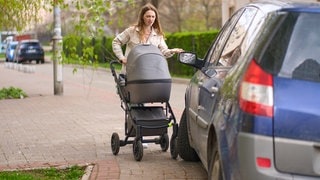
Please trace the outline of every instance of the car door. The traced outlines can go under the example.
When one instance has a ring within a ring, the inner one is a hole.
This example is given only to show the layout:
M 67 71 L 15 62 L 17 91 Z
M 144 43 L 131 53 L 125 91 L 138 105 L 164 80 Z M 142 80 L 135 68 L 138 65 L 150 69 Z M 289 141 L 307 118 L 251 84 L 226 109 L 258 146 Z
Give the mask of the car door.
M 231 32 L 242 13 L 242 10 L 239 10 L 224 26 L 217 37 L 213 44 L 209 50 L 205 58 L 206 64 L 200 71 L 198 71 L 193 81 L 193 93 L 190 98 L 192 102 L 189 104 L 194 104 L 189 109 L 189 114 L 193 114 L 191 115 L 190 128 L 191 134 L 196 135 L 198 140 L 194 140 L 195 148 L 198 154 L 201 159 L 206 157 L 203 156 L 206 149 L 203 148 L 207 141 L 207 135 L 203 132 L 208 126 L 209 121 L 214 104 L 215 98 L 214 94 L 215 94 L 221 83 L 218 77 L 222 75 L 223 71 L 216 70 L 215 68 L 219 63 L 219 57 Z M 219 66 L 223 66 L 222 64 Z
M 247 8 L 247 9 L 239 11 L 236 15 L 237 18 L 231 20 L 231 25 L 226 32 L 222 33 L 223 37 L 221 38 L 219 43 L 223 46 L 217 46 L 214 51 L 210 59 L 210 64 L 206 71 L 210 72 L 213 68 L 216 73 L 212 76 L 208 76 L 200 81 L 199 88 L 199 104 L 198 109 L 199 109 L 197 121 L 198 127 L 197 131 L 200 136 L 200 139 L 204 139 L 206 141 L 199 141 L 199 145 L 201 150 L 207 150 L 208 128 L 214 119 L 212 118 L 217 102 L 220 89 L 228 72 L 239 59 L 242 50 L 241 45 L 248 29 L 253 19 L 256 12 L 256 8 Z M 219 108 L 223 104 L 223 108 L 217 110 L 222 110 L 224 114 L 226 114 L 225 118 L 228 118 L 228 114 L 231 108 L 231 101 L 228 100 L 224 101 L 219 101 Z M 205 152 L 204 157 L 205 157 L 206 151 L 202 151 Z

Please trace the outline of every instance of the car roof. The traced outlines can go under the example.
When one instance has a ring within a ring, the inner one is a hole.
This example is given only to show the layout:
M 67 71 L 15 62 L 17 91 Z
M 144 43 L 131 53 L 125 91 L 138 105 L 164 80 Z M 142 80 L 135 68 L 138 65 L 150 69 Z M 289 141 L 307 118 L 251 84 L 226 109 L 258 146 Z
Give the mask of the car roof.
M 311 12 L 320 13 L 320 3 L 318 2 L 305 1 L 289 0 L 258 0 L 248 4 L 248 6 L 252 6 L 256 7 L 262 11 L 266 13 L 283 10 L 286 11 L 308 12 Z

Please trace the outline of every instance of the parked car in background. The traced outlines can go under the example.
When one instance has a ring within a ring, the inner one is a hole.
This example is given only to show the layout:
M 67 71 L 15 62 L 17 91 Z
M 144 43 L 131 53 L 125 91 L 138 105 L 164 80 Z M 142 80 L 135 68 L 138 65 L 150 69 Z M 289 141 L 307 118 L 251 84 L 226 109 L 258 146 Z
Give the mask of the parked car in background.
M 14 58 L 14 52 L 16 47 L 18 43 L 18 41 L 13 41 L 9 42 L 6 48 L 5 57 L 6 55 L 6 62 L 13 62 Z
M 42 63 L 46 62 L 45 61 L 44 59 L 45 53 L 43 48 L 39 41 L 36 39 L 32 39 L 28 40 L 20 40 L 16 48 L 14 58 L 14 62 L 20 63 L 24 62 L 28 61 L 26 62 L 36 61 L 37 64 L 41 62 Z
M 262 1 L 249 4 L 240 9 L 227 21 L 214 41 L 203 60 L 198 58 L 195 53 L 185 52 L 179 54 L 179 61 L 197 69 L 186 90 L 185 97 L 185 109 L 180 121 L 178 136 L 179 155 L 183 160 L 194 161 L 200 160 L 208 172 L 209 179 L 222 180 L 269 180 L 273 179 L 294 180 L 307 180 L 320 179 L 320 112 L 319 108 L 320 98 L 320 3 L 298 3 L 272 0 L 274 1 Z

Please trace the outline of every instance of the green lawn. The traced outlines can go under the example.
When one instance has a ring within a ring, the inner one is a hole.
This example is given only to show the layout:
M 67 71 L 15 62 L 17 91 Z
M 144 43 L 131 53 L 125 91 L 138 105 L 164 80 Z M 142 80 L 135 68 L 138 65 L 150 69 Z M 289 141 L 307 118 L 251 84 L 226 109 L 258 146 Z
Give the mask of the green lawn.
M 0 179 L 9 180 L 79 180 L 84 175 L 86 167 L 74 166 L 72 166 L 72 167 L 64 169 L 51 168 L 45 169 L 30 170 L 20 171 L 6 171 L 0 172 Z

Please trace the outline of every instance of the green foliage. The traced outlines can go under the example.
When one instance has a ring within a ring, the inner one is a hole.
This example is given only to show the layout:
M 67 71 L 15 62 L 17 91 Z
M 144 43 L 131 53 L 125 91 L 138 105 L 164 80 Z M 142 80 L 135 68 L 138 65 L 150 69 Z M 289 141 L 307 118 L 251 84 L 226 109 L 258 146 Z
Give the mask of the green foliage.
M 2 88 L 0 91 L 0 100 L 3 99 L 18 99 L 22 98 L 20 99 L 27 97 L 27 95 L 23 90 L 19 88 L 10 87 L 8 88 Z
M 114 55 L 113 55 L 111 43 L 113 39 L 114 38 L 101 37 L 103 38 L 80 38 L 77 36 L 65 36 L 63 42 L 63 52 L 65 56 L 64 57 L 64 63 L 70 64 L 91 65 L 96 65 L 99 63 L 105 63 L 114 59 Z
M 10 30 L 15 29 L 19 31 L 23 29 L 25 27 L 31 22 L 35 22 L 39 21 L 38 13 L 41 7 L 42 2 L 41 1 L 43 0 L 32 0 L 34 1 L 26 0 L 14 0 L 8 1 L 4 0 L 0 0 L 0 29 L 6 29 Z
M 64 59 L 64 63 L 73 63 L 83 65 L 100 65 L 104 63 L 109 63 L 110 61 L 115 59 L 112 49 L 112 44 L 113 37 L 91 38 L 79 38 L 79 36 L 65 36 L 63 44 L 63 49 L 65 57 Z M 212 42 L 218 33 L 218 29 L 213 31 L 205 32 L 190 32 L 178 33 L 170 34 L 166 36 L 166 41 L 169 48 L 175 48 L 175 47 L 184 49 L 186 51 L 195 52 L 199 58 L 204 58 L 205 55 Z M 172 74 L 173 75 L 190 77 L 194 72 L 194 69 L 180 63 L 176 59 L 176 55 L 168 60 L 169 69 Z
M 204 32 L 192 32 L 178 33 L 172 34 L 167 36 L 167 43 L 170 48 L 178 47 L 183 49 L 188 52 L 192 52 L 196 53 L 199 58 L 204 58 L 205 55 L 208 49 L 212 43 L 214 39 L 218 33 L 218 29 L 214 31 Z M 168 62 L 169 68 L 172 75 L 190 77 L 194 73 L 194 69 L 189 66 L 181 64 L 176 60 L 176 56 L 170 58 Z
M 0 179 L 13 180 L 19 179 L 20 180 L 49 180 L 53 179 L 66 180 L 76 180 L 81 179 L 81 178 L 84 174 L 85 167 L 76 166 L 72 166 L 72 167 L 64 169 L 48 168 L 50 169 L 42 169 L 23 171 L 13 171 L 7 172 L 9 171 L 4 172 L 0 172 Z

